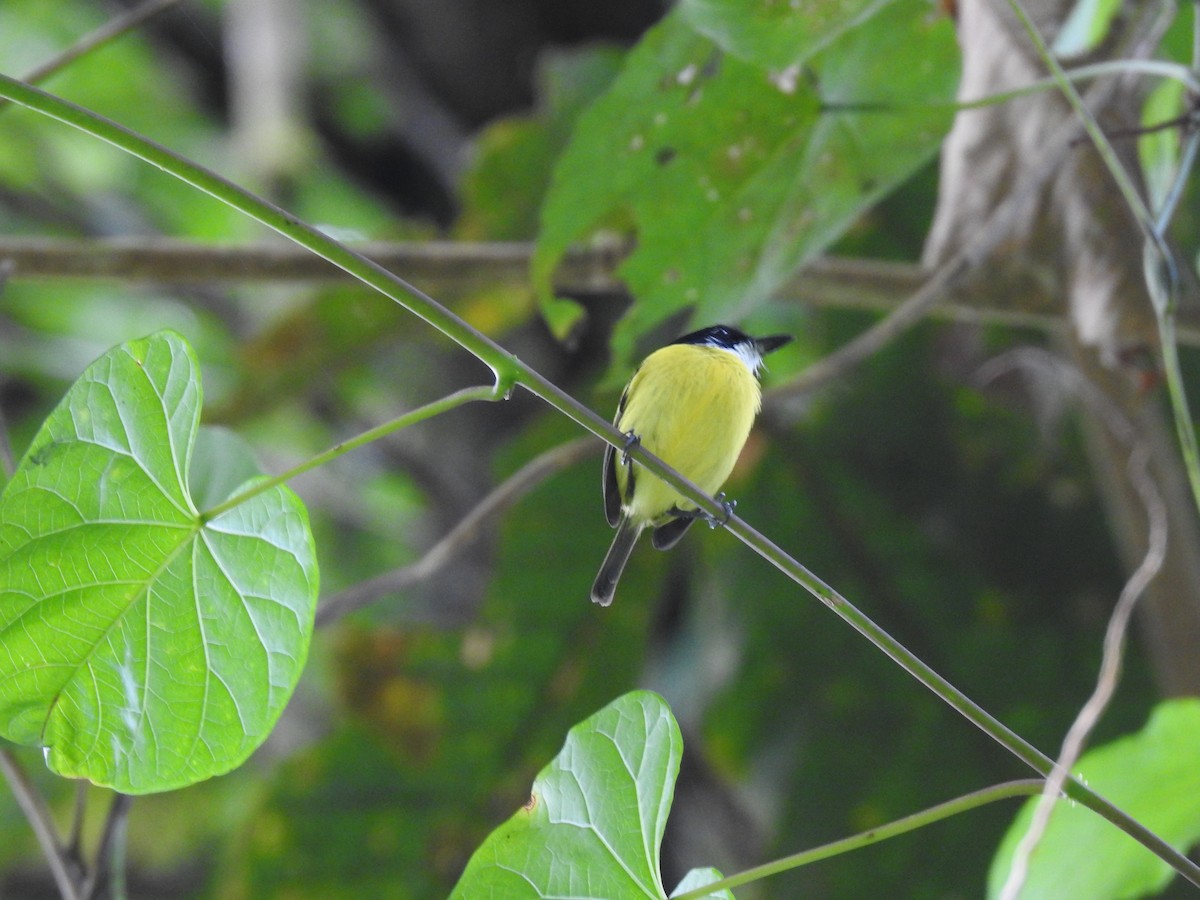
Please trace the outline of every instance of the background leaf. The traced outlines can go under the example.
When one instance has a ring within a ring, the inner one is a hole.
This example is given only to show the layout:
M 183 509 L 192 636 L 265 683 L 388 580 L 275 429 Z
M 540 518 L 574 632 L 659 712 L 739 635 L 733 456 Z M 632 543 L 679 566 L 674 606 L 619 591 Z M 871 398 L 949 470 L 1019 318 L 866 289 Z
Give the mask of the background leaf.
M 608 87 L 618 70 L 623 55 L 613 47 L 591 47 L 545 55 L 539 62 L 537 112 L 509 117 L 494 123 L 478 136 L 470 169 L 465 174 L 462 186 L 464 209 L 458 220 L 456 233 L 465 240 L 530 240 L 536 235 L 540 207 L 556 160 L 569 139 L 572 126 L 582 110 Z
M 1074 770 L 1086 783 L 1136 818 L 1177 849 L 1186 850 L 1200 839 L 1200 707 L 1200 700 L 1189 698 L 1164 702 L 1157 707 L 1143 731 L 1086 753 Z M 1146 896 L 1160 891 L 1174 876 L 1173 869 L 1134 840 L 1091 811 L 1074 804 L 1059 803 L 1031 862 L 1022 900 L 1084 896 L 1092 900 Z M 1025 804 L 1010 828 L 992 864 L 989 876 L 989 896 L 997 896 L 1007 875 L 1015 847 L 1028 828 L 1036 800 Z
M 52 770 L 134 794 L 180 787 L 238 766 L 265 738 L 290 696 L 307 657 L 318 578 L 305 510 L 289 490 L 277 487 L 202 524 L 184 475 L 191 469 L 202 395 L 198 368 L 191 350 L 178 334 L 163 332 L 116 347 L 87 369 L 44 423 L 0 500 L 0 732 L 17 743 L 45 746 Z
M 1081 56 L 1096 49 L 1109 32 L 1114 18 L 1121 8 L 1120 0 L 1076 0 L 1075 5 L 1059 30 L 1054 42 L 1053 49 L 1056 54 L 1063 57 L 1074 57 Z
M 877 12 L 892 0 L 837 0 L 812 4 L 784 3 L 769 0 L 683 0 L 679 5 L 682 13 L 695 28 L 718 44 L 723 50 L 766 68 L 780 71 L 800 64 L 846 31 Z
M 639 690 L 622 696 L 572 729 L 561 752 L 534 782 L 529 803 L 489 836 L 470 861 L 451 898 L 504 897 L 513 900 L 567 896 L 600 900 L 631 897 L 664 897 L 658 857 L 682 752 L 682 738 L 666 703 L 656 694 Z
M 630 56 L 609 91 L 581 117 L 571 142 L 557 166 L 545 206 L 532 272 L 547 320 L 560 335 L 572 329 L 581 308 L 552 296 L 550 277 L 570 244 L 601 228 L 635 229 L 637 246 L 618 271 L 638 301 L 622 320 L 612 341 L 616 360 L 628 363 L 635 340 L 676 312 L 692 308 L 697 321 L 741 320 L 762 304 L 798 267 L 835 241 L 860 212 L 930 159 L 952 118 L 950 108 L 927 106 L 951 100 L 957 81 L 957 52 L 950 22 L 932 18 L 924 0 L 895 0 L 860 22 L 861 9 L 848 10 L 845 30 L 800 70 L 782 74 L 727 54 L 676 10 L 650 31 Z
M 1138 139 L 1138 155 L 1146 185 L 1150 208 L 1155 214 L 1161 210 L 1177 172 L 1180 152 L 1178 131 L 1175 127 L 1144 133 Z M 1183 83 L 1172 79 L 1165 79 L 1149 93 L 1142 110 L 1142 127 L 1152 127 L 1178 117 L 1183 113 L 1185 104 Z

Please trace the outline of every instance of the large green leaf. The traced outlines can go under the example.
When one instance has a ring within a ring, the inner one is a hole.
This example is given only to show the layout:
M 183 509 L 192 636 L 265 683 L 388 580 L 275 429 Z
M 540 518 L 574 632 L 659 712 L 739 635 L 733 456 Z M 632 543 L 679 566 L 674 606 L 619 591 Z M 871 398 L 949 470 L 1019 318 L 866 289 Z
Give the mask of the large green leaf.
M 560 754 L 536 777 L 528 804 L 489 836 L 472 857 L 451 898 L 465 900 L 489 897 L 516 900 L 570 896 L 576 900 L 623 900 L 627 898 L 665 898 L 659 867 L 659 850 L 672 800 L 682 749 L 680 731 L 664 700 L 654 693 L 639 691 L 624 695 L 570 730 Z M 692 879 L 696 888 L 712 879 Z
M 752 54 L 729 55 L 677 9 L 643 37 L 609 90 L 580 118 L 570 145 L 558 163 L 544 207 L 532 274 L 548 321 L 559 335 L 571 330 L 581 313 L 576 303 L 552 297 L 552 275 L 570 244 L 603 227 L 636 231 L 636 247 L 619 271 L 638 301 L 620 324 L 613 343 L 617 361 L 629 361 L 635 338 L 680 310 L 691 308 L 699 321 L 740 320 L 764 302 L 796 269 L 837 239 L 860 213 L 932 157 L 953 116 L 949 107 L 958 79 L 958 56 L 950 22 L 932 16 L 926 0 L 892 0 L 875 5 L 841 4 L 841 20 L 826 23 L 829 41 L 801 67 L 779 72 Z
M 15 742 L 45 747 L 48 764 L 54 771 L 134 794 L 175 788 L 230 770 L 241 763 L 267 736 L 293 691 L 307 656 L 317 589 L 316 563 L 305 509 L 289 489 L 276 487 L 206 522 L 196 508 L 188 482 L 203 396 L 197 363 L 188 344 L 177 334 L 162 332 L 112 349 L 86 370 L 42 426 L 0 500 L 0 735 Z M 230 452 L 228 436 L 204 442 L 212 452 L 230 453 L 236 468 L 244 467 L 244 455 Z M 223 480 L 206 461 L 196 467 L 207 489 Z
M 1092 787 L 1182 852 L 1200 842 L 1200 700 L 1189 698 L 1164 702 L 1157 707 L 1143 731 L 1084 754 L 1074 771 Z M 1139 843 L 1091 811 L 1073 804 L 1059 803 L 1031 860 L 1022 900 L 1074 897 L 1098 900 L 1147 896 L 1159 892 L 1174 876 L 1173 869 Z M 1017 843 L 1028 830 L 1036 800 L 1024 805 L 1007 833 L 995 857 L 989 875 L 989 896 L 997 896 L 1006 878 Z
M 456 225 L 457 236 L 470 240 L 529 240 L 536 235 L 539 209 L 550 179 L 554 161 L 566 146 L 573 123 L 584 108 L 606 89 L 617 72 L 621 55 L 615 48 L 594 45 L 583 48 L 543 53 L 538 60 L 536 111 L 504 118 L 489 125 L 476 139 L 472 158 L 461 185 L 462 209 Z
M 696 29 L 712 39 L 725 51 L 763 66 L 779 71 L 802 64 L 809 57 L 848 30 L 874 14 L 892 0 L 820 0 L 814 3 L 780 2 L 776 0 L 681 0 L 680 9 Z

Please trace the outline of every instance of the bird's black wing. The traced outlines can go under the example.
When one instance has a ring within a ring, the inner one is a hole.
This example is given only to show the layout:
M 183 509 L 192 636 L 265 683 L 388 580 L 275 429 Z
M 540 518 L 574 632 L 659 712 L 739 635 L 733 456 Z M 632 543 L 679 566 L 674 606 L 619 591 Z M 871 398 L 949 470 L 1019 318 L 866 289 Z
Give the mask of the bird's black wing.
M 653 530 L 651 540 L 653 547 L 659 550 L 667 550 L 673 547 L 681 538 L 697 517 L 681 517 L 671 519 Z
M 620 464 L 617 449 L 610 444 L 606 446 L 603 463 L 602 486 L 603 499 L 606 518 L 610 527 L 616 527 L 620 519 L 623 499 L 621 495 L 616 475 L 616 466 Z M 615 426 L 620 420 L 626 406 L 627 392 L 623 392 L 613 421 Z M 628 473 L 627 492 L 632 492 L 634 474 L 631 467 Z

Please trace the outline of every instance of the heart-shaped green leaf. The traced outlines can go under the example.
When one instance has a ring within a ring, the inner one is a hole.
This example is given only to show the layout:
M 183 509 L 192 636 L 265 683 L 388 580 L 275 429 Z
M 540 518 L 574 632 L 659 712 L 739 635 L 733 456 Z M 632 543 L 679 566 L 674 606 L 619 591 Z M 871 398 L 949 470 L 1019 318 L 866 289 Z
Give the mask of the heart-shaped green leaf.
M 307 657 L 317 590 L 317 568 L 306 512 L 297 497 L 284 487 L 274 487 L 208 521 L 197 509 L 188 483 L 203 398 L 198 367 L 189 345 L 177 334 L 164 332 L 114 348 L 87 369 L 42 426 L 0 500 L 0 735 L 17 743 L 44 746 L 52 770 L 131 793 L 172 790 L 239 766 L 267 736 L 292 693 Z M 222 482 L 209 466 L 200 465 L 207 486 Z
M 659 867 L 659 849 L 670 808 L 682 750 L 680 731 L 664 700 L 654 693 L 640 691 L 626 694 L 571 729 L 561 752 L 535 779 L 529 803 L 487 838 L 470 860 L 451 900 L 477 900 L 485 897 L 524 900 L 558 897 L 586 900 L 665 899 Z

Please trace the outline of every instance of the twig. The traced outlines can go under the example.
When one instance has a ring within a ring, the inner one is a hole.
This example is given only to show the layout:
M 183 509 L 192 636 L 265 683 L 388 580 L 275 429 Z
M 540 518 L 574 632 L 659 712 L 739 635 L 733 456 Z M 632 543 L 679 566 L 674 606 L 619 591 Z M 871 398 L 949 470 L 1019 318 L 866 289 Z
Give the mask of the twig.
M 599 451 L 601 444 L 591 438 L 580 438 L 561 445 L 537 456 L 490 492 L 416 562 L 360 583 L 333 595 L 320 605 L 316 614 L 316 627 L 327 625 L 384 597 L 430 577 L 445 565 L 465 546 L 476 537 L 480 528 L 490 519 L 511 506 L 538 485 L 556 473 Z
M 261 241 L 237 245 L 219 245 L 166 237 L 149 236 L 72 239 L 4 236 L 0 238 L 0 256 L 14 260 L 17 278 L 94 278 L 180 284 L 258 281 L 333 282 L 354 280 L 345 270 L 291 242 Z M 350 243 L 358 252 L 390 270 L 402 271 L 416 281 L 446 284 L 464 289 L 500 281 L 526 283 L 533 245 L 525 242 L 385 241 L 359 241 Z M 613 273 L 623 254 L 621 245 L 578 248 L 568 253 L 561 268 L 559 285 L 582 291 L 621 291 L 621 286 Z
M 0 747 L 0 770 L 9 784 L 14 796 L 30 824 L 46 858 L 53 878 L 64 900 L 83 900 L 82 895 L 65 848 L 59 841 L 53 820 L 40 795 L 25 774 L 17 759 L 7 747 Z
M 50 59 L 25 74 L 23 80 L 32 84 L 39 83 L 88 53 L 136 28 L 152 17 L 179 3 L 181 0 L 148 0 L 140 6 L 114 17 Z M 9 102 L 0 99 L 0 109 Z
M 1128 465 L 1130 480 L 1145 507 L 1149 521 L 1147 550 L 1141 563 L 1124 585 L 1109 621 L 1103 643 L 1102 660 L 1095 688 L 1077 715 L 1064 740 L 1053 770 L 1048 777 L 1029 827 L 1018 844 L 1000 896 L 1001 900 L 1016 900 L 1026 880 L 1032 855 L 1043 836 L 1070 772 L 1082 754 L 1087 739 L 1110 702 L 1118 684 L 1128 626 L 1133 610 L 1149 583 L 1159 572 L 1166 556 L 1168 531 L 1166 505 L 1149 471 L 1150 451 L 1145 442 L 1139 439 L 1135 428 L 1100 391 L 1071 366 L 1041 350 L 1023 348 L 992 360 L 980 373 L 980 380 L 986 382 L 995 378 L 1000 372 L 1016 368 L 1039 368 L 1047 370 L 1090 408 L 1121 443 L 1131 447 Z
M 89 788 L 87 781 L 79 780 L 75 785 L 73 810 L 70 827 L 64 846 L 65 851 L 70 859 L 79 867 L 84 856 L 81 850 L 82 844 L 82 836 L 86 814 Z
M 6 418 L 2 407 L 0 407 L 0 474 L 5 482 L 12 477 L 15 470 L 15 463 L 9 439 Z

